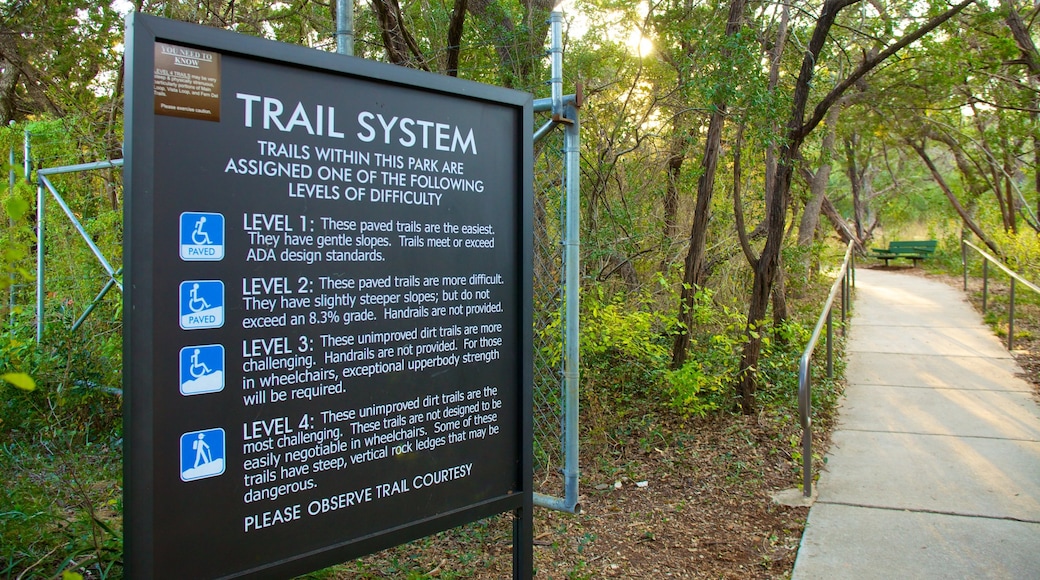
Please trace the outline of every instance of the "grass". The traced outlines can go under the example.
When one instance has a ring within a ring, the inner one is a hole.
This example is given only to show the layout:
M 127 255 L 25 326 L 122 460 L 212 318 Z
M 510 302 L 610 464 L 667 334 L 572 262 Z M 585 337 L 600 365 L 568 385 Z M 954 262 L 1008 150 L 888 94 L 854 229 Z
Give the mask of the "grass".
M 0 469 L 5 475 L 0 497 L 4 510 L 0 515 L 0 559 L 0 577 L 50 577 L 74 570 L 90 573 L 92 578 L 122 577 L 121 496 L 122 464 L 119 447 L 106 443 L 81 443 L 70 440 L 45 442 L 24 436 L 5 442 L 0 448 Z

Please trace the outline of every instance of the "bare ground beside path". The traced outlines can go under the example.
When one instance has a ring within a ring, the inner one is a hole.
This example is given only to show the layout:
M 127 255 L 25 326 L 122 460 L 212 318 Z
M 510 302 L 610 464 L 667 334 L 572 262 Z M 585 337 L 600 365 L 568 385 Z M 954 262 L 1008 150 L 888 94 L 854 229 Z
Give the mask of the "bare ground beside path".
M 535 537 L 536 578 L 577 578 L 789 578 L 809 508 L 779 506 L 771 501 L 771 493 L 794 486 L 798 479 L 790 453 L 793 430 L 779 426 L 792 421 L 727 415 L 675 425 L 648 424 L 644 433 L 594 449 L 583 449 L 581 514 L 571 515 L 543 509 L 536 510 Z M 340 567 L 334 578 L 465 578 L 494 579 L 511 577 L 511 519 L 501 516 L 401 546 Z

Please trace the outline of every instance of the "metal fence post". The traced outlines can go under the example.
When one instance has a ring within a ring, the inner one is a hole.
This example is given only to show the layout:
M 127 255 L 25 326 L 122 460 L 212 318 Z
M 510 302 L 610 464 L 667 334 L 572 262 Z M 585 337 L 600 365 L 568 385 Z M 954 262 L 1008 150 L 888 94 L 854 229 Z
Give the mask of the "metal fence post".
M 353 31 L 354 11 L 353 0 L 337 0 L 336 5 L 336 30 L 337 52 L 344 55 L 353 56 L 354 35 Z
M 560 260 L 559 286 L 553 289 L 553 302 L 561 301 L 559 313 L 562 324 L 562 364 L 558 395 L 552 397 L 559 408 L 553 428 L 560 429 L 558 442 L 563 455 L 561 472 L 564 479 L 564 493 L 562 498 L 538 493 L 534 494 L 534 506 L 575 513 L 581 510 L 578 502 L 579 480 L 579 362 L 580 230 L 580 118 L 581 97 L 580 86 L 574 95 L 563 96 L 563 13 L 553 11 L 550 16 L 551 47 L 549 54 L 551 61 L 551 98 L 535 100 L 535 112 L 551 112 L 551 120 L 535 132 L 533 138 L 536 143 L 559 127 L 563 128 L 562 158 L 563 162 L 562 180 L 563 194 L 560 203 L 560 219 L 559 240 L 555 247 Z M 535 433 L 543 433 L 536 419 Z M 540 278 L 536 267 L 535 278 Z
M 37 343 L 41 342 L 44 329 L 44 261 L 45 247 L 44 238 L 45 224 L 44 219 L 45 213 L 44 209 L 45 199 L 44 187 L 42 183 L 37 183 L 37 263 L 36 294 L 36 339 Z
M 13 320 L 15 305 L 15 275 L 12 270 L 9 276 L 8 317 Z M 16 176 L 14 167 L 15 159 L 14 147 L 9 148 L 9 195 L 13 197 L 14 193 Z M 13 231 L 14 226 L 14 222 L 13 218 L 9 217 L 9 231 Z

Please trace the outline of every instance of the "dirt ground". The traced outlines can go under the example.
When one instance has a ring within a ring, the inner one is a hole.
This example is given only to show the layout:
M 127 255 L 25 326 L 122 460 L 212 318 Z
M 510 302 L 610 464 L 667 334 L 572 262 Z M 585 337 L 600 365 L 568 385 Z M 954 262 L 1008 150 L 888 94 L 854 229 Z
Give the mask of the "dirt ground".
M 796 456 L 801 432 L 790 417 L 724 415 L 685 423 L 661 424 L 650 421 L 631 435 L 582 447 L 581 513 L 576 516 L 537 508 L 535 516 L 535 555 L 537 578 L 564 579 L 630 578 L 635 579 L 678 578 L 764 579 L 790 577 L 809 508 L 780 506 L 770 499 L 774 492 L 795 487 L 800 479 Z M 412 578 L 459 578 L 502 579 L 511 577 L 511 529 L 509 516 L 499 516 L 389 550 L 337 568 L 328 577 L 340 579 Z M 1016 342 L 1014 355 L 1040 395 L 1040 297 L 1031 297 L 1016 306 Z M 989 320 L 997 319 L 995 332 L 1006 340 L 1006 320 L 995 312 L 1006 313 L 1007 284 L 991 280 Z M 962 289 L 962 278 L 925 272 L 924 268 L 890 268 L 925 276 Z M 814 445 L 822 458 L 832 417 L 820 417 Z M 981 311 L 981 281 L 971 280 L 968 299 Z M 559 494 L 558 482 L 544 482 L 545 492 Z
M 771 493 L 798 485 L 799 477 L 791 454 L 800 432 L 787 426 L 793 421 L 728 415 L 676 425 L 647 424 L 646 433 L 594 449 L 583 449 L 580 514 L 574 515 L 537 508 L 535 516 L 535 577 L 555 579 L 594 578 L 786 578 L 790 575 L 809 508 L 779 506 L 771 500 Z M 511 517 L 500 516 L 403 546 L 339 567 L 334 578 L 467 578 L 494 579 L 511 578 Z M 553 483 L 545 491 L 561 489 Z

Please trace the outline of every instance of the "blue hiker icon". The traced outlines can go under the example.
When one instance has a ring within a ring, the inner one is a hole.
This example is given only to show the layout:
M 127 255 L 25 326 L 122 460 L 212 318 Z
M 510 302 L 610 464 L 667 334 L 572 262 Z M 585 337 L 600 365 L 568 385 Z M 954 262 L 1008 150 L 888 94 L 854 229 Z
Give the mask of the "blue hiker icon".
M 180 391 L 183 396 L 218 392 L 224 389 L 224 347 L 220 345 L 201 345 L 182 348 L 180 352 Z
M 223 259 L 225 253 L 224 238 L 224 216 L 219 213 L 193 212 L 183 212 L 180 217 L 180 258 L 185 261 L 218 261 Z
M 210 429 L 185 433 L 180 437 L 180 476 L 182 481 L 189 481 L 221 475 L 225 470 L 225 431 L 221 428 Z
M 216 280 L 206 281 L 185 281 L 180 284 L 180 325 L 182 329 L 190 330 L 222 327 L 224 322 L 224 286 L 222 281 Z

